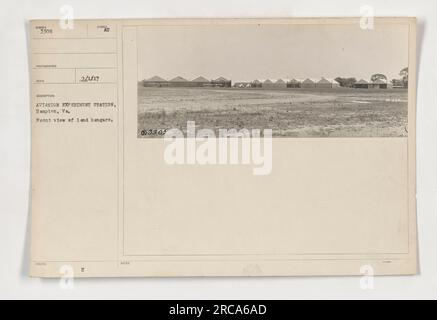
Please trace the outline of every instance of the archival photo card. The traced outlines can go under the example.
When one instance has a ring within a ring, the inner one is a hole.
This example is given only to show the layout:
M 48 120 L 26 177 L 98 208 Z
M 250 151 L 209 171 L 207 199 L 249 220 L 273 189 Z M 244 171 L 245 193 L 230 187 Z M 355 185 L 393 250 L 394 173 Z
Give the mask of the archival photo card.
M 158 19 L 74 20 L 74 25 L 58 20 L 34 20 L 30 22 L 32 145 L 32 226 L 30 275 L 37 277 L 101 277 L 275 276 L 410 275 L 418 273 L 416 218 L 416 18 L 352 18 Z

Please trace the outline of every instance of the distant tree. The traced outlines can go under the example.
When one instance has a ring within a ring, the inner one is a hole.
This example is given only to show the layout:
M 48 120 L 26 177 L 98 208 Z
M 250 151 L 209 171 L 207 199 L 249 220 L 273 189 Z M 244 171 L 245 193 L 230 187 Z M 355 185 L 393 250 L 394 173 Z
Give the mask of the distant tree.
M 353 77 L 349 78 L 346 81 L 347 88 L 348 87 L 354 87 L 354 86 L 357 81 L 357 79 Z
M 404 87 L 408 88 L 409 69 L 407 68 L 409 67 L 407 67 L 403 68 L 400 72 L 399 75 L 402 76 L 403 83 Z
M 410 68 L 406 67 L 402 69 L 399 74 L 401 76 L 404 78 L 408 78 L 408 75 L 409 69 Z
M 353 78 L 349 78 L 337 77 L 335 80 L 339 83 L 341 87 L 353 87 L 354 85 L 357 81 L 357 79 L 352 77 Z
M 372 74 L 371 80 L 372 82 L 376 81 L 381 80 L 387 81 L 387 77 L 383 74 L 374 74 L 373 76 Z

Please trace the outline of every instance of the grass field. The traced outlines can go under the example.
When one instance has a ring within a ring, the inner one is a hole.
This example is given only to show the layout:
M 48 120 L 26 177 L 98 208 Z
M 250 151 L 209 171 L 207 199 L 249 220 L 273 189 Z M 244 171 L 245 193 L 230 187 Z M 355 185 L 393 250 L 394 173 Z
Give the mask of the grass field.
M 141 137 L 141 130 L 178 128 L 185 132 L 187 121 L 196 121 L 196 129 L 207 128 L 215 130 L 222 129 L 272 129 L 275 137 L 402 137 L 407 136 L 408 101 L 407 90 L 392 89 L 384 90 L 350 89 L 286 89 L 282 90 L 219 88 L 148 88 L 138 86 L 138 136 Z

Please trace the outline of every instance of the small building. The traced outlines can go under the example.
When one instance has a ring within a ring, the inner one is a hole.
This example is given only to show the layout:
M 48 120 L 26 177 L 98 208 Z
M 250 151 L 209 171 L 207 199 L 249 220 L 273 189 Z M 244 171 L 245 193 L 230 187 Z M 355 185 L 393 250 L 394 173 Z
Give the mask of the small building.
M 369 87 L 369 82 L 363 79 L 360 80 L 354 84 L 354 88 L 359 89 L 368 89 Z
M 401 89 L 406 88 L 408 87 L 406 83 L 405 83 L 403 79 L 393 79 L 392 81 L 391 88 L 397 89 Z
M 168 86 L 169 84 L 170 83 L 166 80 L 158 76 L 154 76 L 148 79 L 144 80 L 143 81 L 143 86 L 146 87 L 159 87 Z
M 261 88 L 262 86 L 262 81 L 258 79 L 256 79 L 251 82 L 251 87 L 254 88 Z
M 206 85 L 210 84 L 210 81 L 204 77 L 200 76 L 196 78 L 190 81 L 192 82 L 190 83 L 192 86 L 199 87 L 208 86 Z
M 232 81 L 227 79 L 223 77 L 220 77 L 210 82 L 212 86 L 223 87 L 231 87 L 232 85 Z
M 316 85 L 318 81 L 317 79 L 309 78 L 305 79 L 301 84 L 301 88 L 316 88 Z
M 262 88 L 273 89 L 277 89 L 286 88 L 286 81 L 285 81 L 282 79 L 267 79 L 262 82 Z
M 382 79 L 377 79 L 379 80 L 373 81 L 370 83 L 369 84 L 369 88 L 376 89 L 387 89 L 388 87 L 387 81 Z
M 323 77 L 318 81 L 316 83 L 316 88 L 326 89 L 329 88 L 336 88 L 340 87 L 340 83 L 335 80 L 336 79 L 331 79 Z

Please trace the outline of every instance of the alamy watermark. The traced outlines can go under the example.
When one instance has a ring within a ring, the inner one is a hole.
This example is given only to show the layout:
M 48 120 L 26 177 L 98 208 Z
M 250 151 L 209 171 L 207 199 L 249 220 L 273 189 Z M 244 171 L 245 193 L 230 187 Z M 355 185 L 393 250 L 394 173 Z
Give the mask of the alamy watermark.
M 72 6 L 68 5 L 63 5 L 59 10 L 61 17 L 59 20 L 59 25 L 61 29 L 66 30 L 73 30 L 74 28 L 74 10 Z
M 253 175 L 269 175 L 272 170 L 272 129 L 264 129 L 261 134 L 261 129 L 219 129 L 218 137 L 212 129 L 201 129 L 196 132 L 195 121 L 187 121 L 186 138 L 180 129 L 171 129 L 166 132 L 164 139 L 166 144 L 164 152 L 164 160 L 167 164 L 174 165 L 191 165 L 195 164 L 202 165 L 253 165 Z
M 62 290 L 70 290 L 74 289 L 74 268 L 70 265 L 62 265 L 59 270 L 59 271 L 60 276 L 59 285 Z

